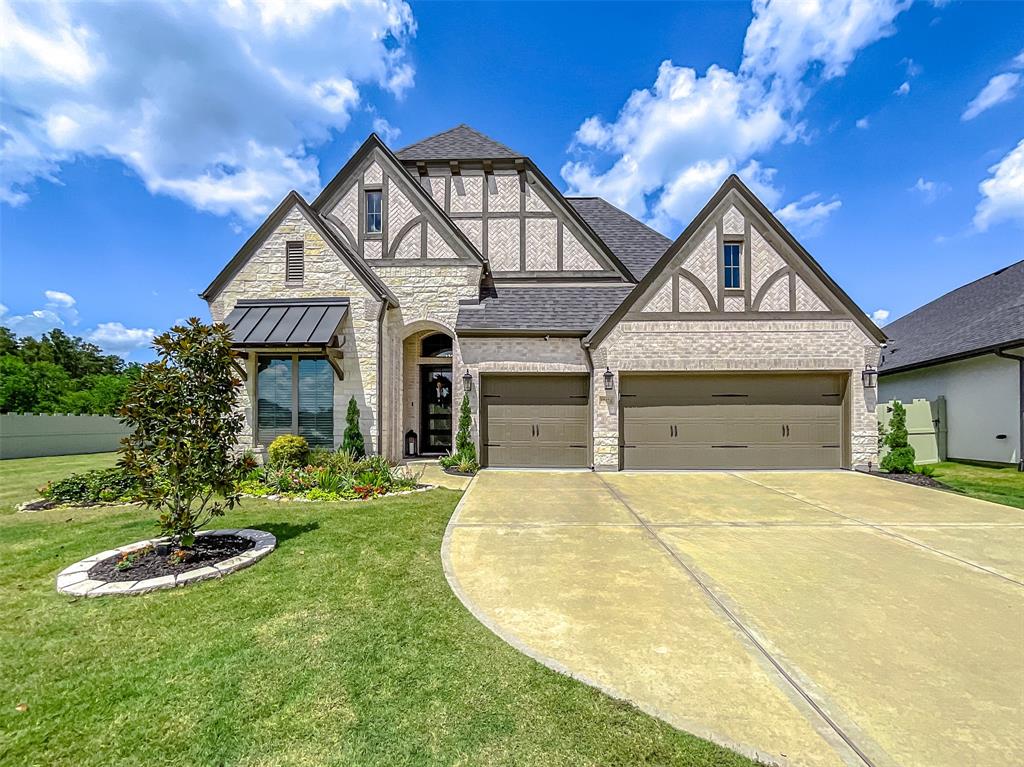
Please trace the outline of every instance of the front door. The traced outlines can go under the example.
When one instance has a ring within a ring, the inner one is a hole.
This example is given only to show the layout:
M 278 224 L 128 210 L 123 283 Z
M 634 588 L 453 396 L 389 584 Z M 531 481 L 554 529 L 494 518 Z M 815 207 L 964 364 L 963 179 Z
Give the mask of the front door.
M 426 454 L 448 453 L 452 446 L 452 366 L 421 366 L 421 423 L 420 452 Z

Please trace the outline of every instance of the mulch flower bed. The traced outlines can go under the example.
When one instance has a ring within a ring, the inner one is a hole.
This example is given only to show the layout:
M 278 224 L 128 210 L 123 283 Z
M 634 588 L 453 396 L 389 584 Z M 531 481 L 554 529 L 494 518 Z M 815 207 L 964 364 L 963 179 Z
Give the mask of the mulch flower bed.
M 891 473 L 876 471 L 870 471 L 872 475 L 923 487 L 927 487 L 945 490 L 953 492 L 959 492 L 931 477 L 921 474 L 905 474 Z
M 167 554 L 157 554 L 155 548 L 147 547 L 136 553 L 119 554 L 100 561 L 88 571 L 89 578 L 109 582 L 137 581 L 169 575 L 175 575 L 229 559 L 250 549 L 255 545 L 254 541 L 234 535 L 204 535 L 197 538 L 185 558 L 177 562 Z M 124 560 L 128 566 L 119 570 L 117 564 Z

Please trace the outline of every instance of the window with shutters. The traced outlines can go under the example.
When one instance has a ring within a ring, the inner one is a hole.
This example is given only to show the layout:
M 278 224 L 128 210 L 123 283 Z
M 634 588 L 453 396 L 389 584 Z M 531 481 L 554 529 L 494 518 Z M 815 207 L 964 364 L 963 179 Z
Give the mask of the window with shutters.
M 260 355 L 257 364 L 257 430 L 259 443 L 268 444 L 282 434 L 298 434 L 305 437 L 311 446 L 333 447 L 333 420 L 334 372 L 326 357 L 295 355 Z
M 304 276 L 304 241 L 288 241 L 286 244 L 286 262 L 285 277 L 287 282 L 302 283 Z

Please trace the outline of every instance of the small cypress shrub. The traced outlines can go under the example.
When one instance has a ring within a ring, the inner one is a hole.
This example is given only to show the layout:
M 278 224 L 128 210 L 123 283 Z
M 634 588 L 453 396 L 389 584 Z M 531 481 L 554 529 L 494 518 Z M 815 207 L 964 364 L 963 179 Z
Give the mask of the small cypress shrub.
M 353 395 L 349 400 L 346 416 L 346 426 L 343 438 L 343 451 L 351 454 L 358 458 L 360 458 L 366 455 L 364 439 L 359 426 L 359 411 L 358 406 Z
M 468 393 L 464 393 L 460 406 L 458 426 L 455 445 L 456 449 L 455 454 L 467 462 L 476 462 L 476 457 L 475 445 L 472 440 L 471 435 L 472 420 Z

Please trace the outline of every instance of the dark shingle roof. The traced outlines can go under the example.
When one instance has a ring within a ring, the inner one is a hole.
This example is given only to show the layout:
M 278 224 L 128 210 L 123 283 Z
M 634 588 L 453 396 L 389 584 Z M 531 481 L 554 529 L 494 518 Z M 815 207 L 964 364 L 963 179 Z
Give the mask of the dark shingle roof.
M 464 124 L 455 127 L 429 137 L 398 150 L 395 154 L 401 161 L 455 160 L 521 158 L 525 156 L 519 153 Z
M 944 360 L 970 356 L 974 353 L 1024 342 L 1024 261 L 1020 261 L 999 271 L 956 289 L 884 327 L 884 332 L 890 339 L 880 370 L 885 374 Z
M 566 199 L 638 280 L 643 278 L 652 265 L 659 259 L 671 243 L 671 240 L 599 197 L 580 197 Z
M 525 330 L 578 333 L 582 337 L 616 308 L 630 291 L 633 285 L 574 286 L 498 287 L 496 296 L 485 299 L 478 305 L 460 305 L 456 327 L 457 331 L 478 330 Z

